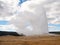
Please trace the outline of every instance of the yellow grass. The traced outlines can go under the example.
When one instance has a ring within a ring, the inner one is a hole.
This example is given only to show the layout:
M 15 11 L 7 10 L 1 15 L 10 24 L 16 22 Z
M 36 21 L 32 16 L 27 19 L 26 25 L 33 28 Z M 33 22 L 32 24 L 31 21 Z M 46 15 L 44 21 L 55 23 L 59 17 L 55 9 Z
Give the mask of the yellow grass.
M 41 36 L 26 36 L 28 37 L 24 36 L 1 36 L 0 39 L 0 45 L 60 45 L 60 36 L 58 35 L 45 35 Z

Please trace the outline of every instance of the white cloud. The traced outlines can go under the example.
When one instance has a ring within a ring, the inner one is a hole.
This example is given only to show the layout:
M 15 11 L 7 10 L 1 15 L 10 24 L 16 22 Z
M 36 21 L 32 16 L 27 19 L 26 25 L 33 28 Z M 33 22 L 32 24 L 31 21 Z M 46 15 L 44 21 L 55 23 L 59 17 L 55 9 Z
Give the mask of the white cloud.
M 16 19 L 16 15 L 11 16 L 1 17 L 0 16 L 0 20 L 4 20 L 9 21 L 13 19 Z
M 56 26 L 48 26 L 48 28 L 56 28 Z
M 60 32 L 60 30 L 56 29 L 58 30 L 53 29 L 55 30 L 50 29 L 52 30 L 49 30 L 49 32 Z
M 60 24 L 60 19 L 59 21 L 60 15 L 60 1 L 55 1 L 54 3 L 50 4 L 46 7 L 48 7 L 47 10 L 48 8 L 47 12 L 47 16 L 49 20 L 48 21 L 49 23 L 56 24 Z M 50 19 L 51 19 L 51 20 L 50 21 Z
M 4 17 L 8 16 L 17 15 L 15 13 L 18 9 L 18 4 L 19 0 L 0 0 L 0 17 Z
M 16 27 L 12 24 L 10 25 L 0 25 L 0 31 L 5 31 L 16 32 L 17 27 Z

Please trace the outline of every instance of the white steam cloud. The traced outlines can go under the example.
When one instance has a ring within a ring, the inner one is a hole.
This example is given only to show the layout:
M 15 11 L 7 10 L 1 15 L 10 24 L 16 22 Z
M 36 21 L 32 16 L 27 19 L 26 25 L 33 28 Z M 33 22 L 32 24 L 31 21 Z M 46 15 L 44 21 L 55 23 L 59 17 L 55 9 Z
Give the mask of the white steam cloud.
M 45 2 L 45 0 L 43 1 L 43 0 L 39 2 L 39 0 L 36 0 L 36 2 L 33 0 L 34 1 L 30 0 L 32 1 L 27 1 L 21 4 L 21 5 L 18 15 L 15 20 L 12 19 L 10 23 L 12 24 L 12 23 L 17 27 L 18 27 L 17 31 L 20 35 L 22 33 L 26 35 L 38 35 L 48 33 L 48 26 L 46 14 L 44 7 L 44 6 L 43 2 Z M 36 3 L 37 2 L 39 3 Z

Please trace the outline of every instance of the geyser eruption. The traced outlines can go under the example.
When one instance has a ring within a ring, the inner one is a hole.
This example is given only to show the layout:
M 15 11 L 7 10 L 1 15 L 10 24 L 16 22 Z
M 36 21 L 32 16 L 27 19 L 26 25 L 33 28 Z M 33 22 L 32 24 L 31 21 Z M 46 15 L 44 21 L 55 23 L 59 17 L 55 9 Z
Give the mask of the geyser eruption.
M 45 10 L 42 3 L 44 2 L 43 0 L 40 4 L 40 1 L 39 3 L 35 3 L 35 0 L 34 2 L 32 1 L 28 1 L 24 2 L 22 5 L 21 3 L 21 7 L 19 11 L 18 15 L 17 15 L 15 20 L 13 20 L 13 19 L 9 22 L 12 23 L 17 27 L 17 30 L 16 30 L 18 34 L 24 33 L 23 34 L 28 36 L 29 35 L 38 35 L 48 33 L 48 26 L 46 14 Z

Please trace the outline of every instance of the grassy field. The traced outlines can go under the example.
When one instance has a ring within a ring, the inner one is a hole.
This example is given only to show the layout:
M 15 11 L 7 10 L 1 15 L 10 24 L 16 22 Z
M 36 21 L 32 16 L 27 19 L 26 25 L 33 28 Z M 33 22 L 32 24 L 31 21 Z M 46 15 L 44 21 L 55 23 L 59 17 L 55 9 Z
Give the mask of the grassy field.
M 26 36 L 28 37 L 24 36 L 1 36 L 0 39 L 0 45 L 60 45 L 60 36 L 58 35 L 45 35 L 41 36 Z

